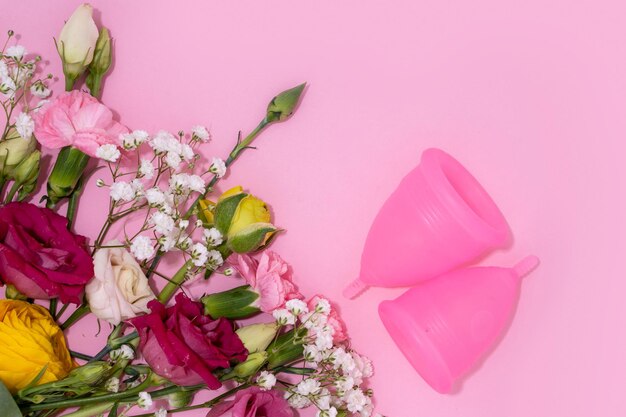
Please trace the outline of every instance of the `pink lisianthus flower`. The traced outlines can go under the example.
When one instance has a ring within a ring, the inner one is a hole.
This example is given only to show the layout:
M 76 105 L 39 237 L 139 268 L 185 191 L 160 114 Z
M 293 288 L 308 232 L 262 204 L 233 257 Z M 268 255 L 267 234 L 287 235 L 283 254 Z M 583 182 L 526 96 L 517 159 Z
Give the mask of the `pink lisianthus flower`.
M 279 392 L 272 390 L 268 391 L 264 391 L 257 387 L 253 387 L 237 392 L 233 401 L 225 401 L 217 405 L 210 410 L 206 417 L 218 417 L 222 416 L 237 417 L 294 417 L 294 412 L 288 403 Z
M 297 298 L 299 299 L 303 298 L 296 288 L 292 281 L 292 274 L 290 266 L 285 262 L 274 252 L 268 250 L 263 252 L 258 260 L 246 255 L 235 254 L 228 258 L 229 262 L 247 282 L 253 290 L 259 294 L 259 298 L 256 302 L 259 309 L 264 312 L 270 313 L 277 309 L 284 307 L 286 301 Z
M 335 307 L 331 305 L 326 299 L 319 295 L 315 295 L 308 301 L 308 305 L 309 311 L 313 312 L 320 301 L 326 301 L 330 306 L 330 310 L 327 315 L 327 319 L 326 323 L 333 329 L 333 343 L 338 344 L 343 342 L 347 340 L 348 338 L 343 321 L 340 317 L 338 312 Z
M 70 145 L 91 156 L 96 157 L 96 150 L 102 145 L 109 144 L 120 145 L 119 135 L 128 132 L 127 128 L 113 119 L 113 112 L 95 98 L 84 92 L 75 90 L 60 94 L 56 99 L 46 104 L 34 114 L 35 126 L 34 133 L 38 141 L 44 146 L 52 149 L 64 147 Z

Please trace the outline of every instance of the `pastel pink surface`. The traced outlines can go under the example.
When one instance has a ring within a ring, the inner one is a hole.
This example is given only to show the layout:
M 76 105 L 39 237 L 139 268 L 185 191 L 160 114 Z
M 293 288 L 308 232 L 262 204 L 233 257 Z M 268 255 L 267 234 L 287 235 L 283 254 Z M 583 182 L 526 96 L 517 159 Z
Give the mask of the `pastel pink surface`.
M 238 2 L 93 1 L 99 19 L 114 36 L 116 60 L 112 75 L 105 82 L 103 99 L 130 128 L 180 130 L 199 123 L 209 125 L 214 137 L 213 154 L 225 156 L 239 128 L 246 132 L 254 127 L 271 95 L 306 79 L 311 85 L 294 120 L 266 131 L 258 143 L 259 150 L 244 156 L 223 185 L 243 184 L 271 203 L 278 224 L 288 230 L 273 246 L 293 266 L 300 289 L 307 294 L 323 292 L 339 302 L 356 348 L 374 359 L 377 374 L 372 382 L 380 412 L 393 417 L 434 416 L 494 417 L 626 415 L 626 309 L 623 259 L 626 248 L 626 76 L 626 16 L 622 1 L 490 1 L 457 2 L 401 0 L 393 2 L 359 1 L 292 2 L 251 0 Z M 540 256 L 543 265 L 524 281 L 515 319 L 498 347 L 452 397 L 436 394 L 414 371 L 385 332 L 376 312 L 379 301 L 395 298 L 404 291 L 373 289 L 352 302 L 340 298 L 342 287 L 357 276 L 363 242 L 377 210 L 403 176 L 417 164 L 422 150 L 438 146 L 458 158 L 479 180 L 502 209 L 515 235 L 512 250 L 492 254 L 483 264 L 508 266 L 529 252 Z M 3 4 L 0 28 L 15 30 L 30 49 L 51 61 L 46 71 L 62 75 L 52 40 L 78 2 L 21 1 Z M 106 193 L 90 185 L 76 224 L 79 233 L 94 236 L 105 213 Z M 92 321 L 72 330 L 71 341 L 77 350 L 96 351 L 100 345 L 84 346 L 97 331 Z

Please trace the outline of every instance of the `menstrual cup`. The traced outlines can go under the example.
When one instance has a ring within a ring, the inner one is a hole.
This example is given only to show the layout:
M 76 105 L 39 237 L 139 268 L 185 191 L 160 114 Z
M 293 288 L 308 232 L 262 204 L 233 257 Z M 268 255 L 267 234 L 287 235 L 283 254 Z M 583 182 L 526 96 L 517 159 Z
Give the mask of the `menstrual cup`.
M 379 307 L 379 314 L 387 330 L 397 345 L 412 365 L 431 387 L 442 394 L 451 392 L 454 382 L 469 371 L 494 345 L 510 319 L 518 298 L 521 278 L 538 266 L 538 259 L 534 256 L 529 256 L 512 268 L 486 267 L 476 267 L 457 270 L 424 283 L 409 290 L 395 300 L 382 302 Z
M 478 182 L 459 162 L 440 149 L 429 149 L 422 153 L 421 163 L 405 177 L 381 208 L 371 227 L 362 253 L 360 277 L 351 283 L 343 292 L 344 296 L 352 299 L 370 286 L 393 287 L 411 286 L 451 270 L 496 248 L 504 246 L 510 239 L 510 231 L 502 214 L 488 194 Z

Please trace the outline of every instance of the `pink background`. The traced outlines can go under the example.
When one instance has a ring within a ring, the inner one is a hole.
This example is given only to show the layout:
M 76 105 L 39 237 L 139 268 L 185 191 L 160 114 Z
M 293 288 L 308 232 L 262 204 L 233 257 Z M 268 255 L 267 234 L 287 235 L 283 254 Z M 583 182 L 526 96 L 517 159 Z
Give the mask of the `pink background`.
M 239 129 L 248 132 L 262 116 L 268 99 L 276 92 L 306 80 L 310 85 L 301 108 L 291 121 L 267 131 L 257 143 L 259 150 L 243 156 L 224 185 L 242 184 L 272 204 L 277 224 L 288 230 L 273 246 L 294 266 L 300 288 L 307 294 L 323 292 L 339 303 L 356 348 L 373 359 L 377 372 L 372 381 L 379 412 L 394 417 L 622 416 L 626 415 L 626 283 L 623 266 L 626 250 L 626 144 L 626 12 L 618 1 L 404 1 L 388 2 L 364 1 L 264 1 L 214 2 L 94 1 L 100 23 L 109 27 L 116 42 L 114 71 L 105 84 L 103 101 L 121 115 L 121 121 L 132 128 L 180 130 L 199 123 L 209 126 L 215 139 L 210 154 L 225 156 Z M 416 165 L 424 148 L 439 146 L 459 158 L 482 182 L 502 208 L 516 236 L 514 247 L 486 258 L 484 264 L 509 265 L 530 252 L 542 258 L 542 266 L 524 282 L 516 318 L 498 348 L 463 384 L 457 394 L 444 396 L 433 392 L 410 367 L 382 328 L 375 309 L 380 301 L 402 294 L 402 290 L 373 289 L 355 301 L 342 300 L 340 291 L 358 272 L 361 247 L 377 209 L 407 171 Z M 13 28 L 27 47 L 51 61 L 47 70 L 61 76 L 52 40 L 78 2 L 5 1 L 0 18 L 0 29 Z M 94 205 L 79 212 L 77 231 L 94 236 L 105 213 L 106 192 L 90 187 L 85 195 Z M 81 346 L 97 332 L 93 323 L 86 323 L 70 336 L 76 350 L 95 351 L 99 346 Z

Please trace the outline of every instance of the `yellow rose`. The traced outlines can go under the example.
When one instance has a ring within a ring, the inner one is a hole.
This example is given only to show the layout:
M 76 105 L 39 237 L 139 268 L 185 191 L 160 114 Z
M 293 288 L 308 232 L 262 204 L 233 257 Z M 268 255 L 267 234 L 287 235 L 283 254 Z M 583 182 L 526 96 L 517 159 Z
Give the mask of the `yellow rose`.
M 256 197 L 251 195 L 247 195 L 240 202 L 232 218 L 230 227 L 228 231 L 228 236 L 231 237 L 241 230 L 250 225 L 257 223 L 271 223 L 271 215 L 267 207 L 266 203 Z
M 218 202 L 218 203 L 227 198 L 235 195 L 243 193 L 243 187 L 241 186 L 236 186 L 226 191 L 219 197 Z
M 45 371 L 37 384 L 51 382 L 63 378 L 76 366 L 70 356 L 63 333 L 45 308 L 19 300 L 0 300 L 0 379 L 13 394 L 30 383 L 47 364 Z

